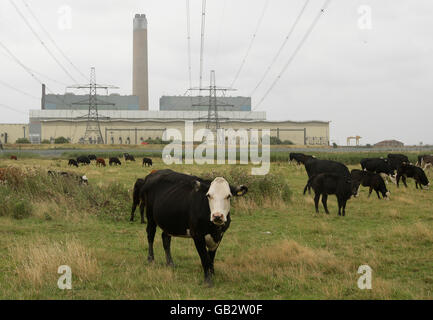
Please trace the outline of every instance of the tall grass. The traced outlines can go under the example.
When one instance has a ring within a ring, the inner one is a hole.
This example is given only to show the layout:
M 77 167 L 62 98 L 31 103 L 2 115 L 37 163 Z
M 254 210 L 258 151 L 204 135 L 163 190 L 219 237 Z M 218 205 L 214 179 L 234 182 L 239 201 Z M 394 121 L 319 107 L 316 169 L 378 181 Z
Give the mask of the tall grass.
M 38 287 L 48 283 L 55 288 L 59 275 L 57 272 L 58 266 L 65 265 L 71 267 L 74 282 L 92 281 L 99 275 L 100 271 L 96 260 L 93 255 L 91 250 L 82 245 L 81 242 L 75 239 L 67 239 L 66 241 L 54 242 L 47 238 L 42 236 L 38 236 L 25 244 L 25 245 L 14 243 L 8 248 L 10 258 L 11 258 L 14 271 L 16 276 L 14 280 L 22 285 L 29 285 L 32 287 Z
M 80 184 L 74 177 L 50 176 L 46 171 L 40 170 L 36 170 L 26 171 L 10 167 L 6 174 L 6 182 L 0 185 L 0 199 L 2 199 L 2 206 L 0 206 L 0 216 L 9 216 L 19 219 L 31 216 L 34 212 L 33 208 L 35 204 L 42 203 L 55 203 L 56 212 L 45 212 L 49 215 L 48 220 L 54 216 L 66 216 L 68 212 L 72 211 L 82 215 L 106 217 L 116 220 L 120 220 L 126 217 L 126 213 L 129 211 L 130 193 L 126 187 L 116 182 L 110 183 L 107 186 L 87 185 Z

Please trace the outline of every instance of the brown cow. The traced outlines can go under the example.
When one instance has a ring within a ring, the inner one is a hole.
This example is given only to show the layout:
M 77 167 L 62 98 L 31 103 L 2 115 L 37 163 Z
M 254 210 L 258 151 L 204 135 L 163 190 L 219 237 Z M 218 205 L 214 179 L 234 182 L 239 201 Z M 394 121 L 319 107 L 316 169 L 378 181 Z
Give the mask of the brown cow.
M 13 155 L 11 155 L 10 159 L 13 160 L 17 160 L 17 156 Z
M 421 161 L 421 165 L 425 171 L 430 165 L 430 167 L 433 166 L 433 156 L 429 155 L 426 155 L 422 157 Z
M 96 160 L 96 164 L 97 166 L 101 166 L 105 167 L 106 165 L 105 160 L 102 158 L 97 158 Z

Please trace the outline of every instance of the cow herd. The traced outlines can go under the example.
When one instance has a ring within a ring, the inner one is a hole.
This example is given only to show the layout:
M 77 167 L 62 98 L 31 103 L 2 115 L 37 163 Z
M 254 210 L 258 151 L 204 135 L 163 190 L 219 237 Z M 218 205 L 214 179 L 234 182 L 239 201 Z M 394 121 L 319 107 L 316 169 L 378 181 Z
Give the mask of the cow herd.
M 174 266 L 170 248 L 171 237 L 179 237 L 192 238 L 200 258 L 206 284 L 211 285 L 214 272 L 214 260 L 216 252 L 224 234 L 230 226 L 230 207 L 232 198 L 245 195 L 249 189 L 244 185 L 233 186 L 221 176 L 209 181 L 193 175 L 176 172 L 169 169 L 152 170 L 146 177 L 135 180 L 133 191 L 133 200 L 130 221 L 134 221 L 134 214 L 138 206 L 142 224 L 147 220 L 148 261 L 152 262 L 154 258 L 153 244 L 157 226 L 162 229 L 162 242 L 165 253 L 167 266 Z M 413 178 L 417 189 L 430 185 L 424 170 L 433 163 L 433 157 L 428 155 L 420 156 L 416 165 L 411 164 L 407 156 L 399 154 L 390 154 L 385 158 L 365 158 L 360 161 L 361 169 L 354 169 L 350 171 L 346 165 L 336 161 L 319 159 L 313 156 L 297 153 L 290 153 L 290 161 L 304 166 L 308 177 L 303 193 L 314 191 L 315 210 L 319 213 L 320 196 L 325 211 L 328 215 L 327 199 L 329 195 L 335 195 L 338 203 L 338 215 L 345 216 L 347 202 L 352 196 L 357 197 L 361 186 L 369 188 L 369 198 L 374 189 L 378 198 L 389 199 L 390 194 L 385 181 L 389 179 L 399 187 L 400 179 L 407 188 L 406 179 Z M 105 159 L 91 155 L 80 156 L 75 159 L 69 159 L 68 166 L 89 165 L 93 160 L 97 166 L 106 166 Z M 119 157 L 110 157 L 108 161 L 109 165 L 122 165 Z M 142 158 L 142 166 L 152 166 L 152 158 Z M 50 176 L 69 176 L 69 173 L 49 171 Z M 83 176 L 73 176 L 78 182 L 87 184 L 87 178 Z M 136 161 L 133 155 L 123 154 L 124 161 Z
M 395 183 L 399 187 L 400 179 L 407 188 L 406 178 L 413 178 L 417 189 L 422 189 L 430 184 L 424 170 L 433 163 L 433 157 L 429 155 L 418 156 L 417 166 L 410 163 L 408 157 L 402 154 L 388 154 L 387 158 L 365 158 L 360 161 L 362 170 L 354 169 L 349 172 L 348 167 L 344 164 L 336 161 L 328 160 L 320 160 L 313 156 L 306 155 L 301 153 L 291 153 L 289 159 L 299 165 L 304 164 L 308 176 L 308 180 L 304 190 L 304 194 L 313 188 L 315 195 L 314 200 L 316 212 L 319 212 L 318 205 L 321 196 L 322 198 L 322 203 L 326 213 L 328 214 L 327 201 L 328 195 L 336 195 L 338 204 L 338 215 L 345 215 L 345 209 L 347 201 L 353 196 L 358 196 L 360 186 L 369 187 L 369 197 L 374 189 L 378 198 L 389 199 L 389 193 L 385 181 L 389 180 Z M 420 167 L 424 165 L 424 169 Z
M 90 155 L 86 156 L 82 155 L 77 157 L 76 159 L 68 159 L 68 165 L 71 166 L 79 167 L 80 164 L 85 165 L 90 165 L 94 159 L 96 165 L 99 166 L 106 167 L 106 162 L 104 158 L 98 157 L 95 155 Z M 108 164 L 111 166 L 116 165 L 114 166 L 122 165 L 122 163 L 118 157 L 108 157 Z M 142 166 L 152 166 L 153 163 L 151 158 L 144 157 L 142 160 Z M 135 161 L 135 157 L 128 153 L 124 153 L 123 156 L 125 163 L 128 161 Z

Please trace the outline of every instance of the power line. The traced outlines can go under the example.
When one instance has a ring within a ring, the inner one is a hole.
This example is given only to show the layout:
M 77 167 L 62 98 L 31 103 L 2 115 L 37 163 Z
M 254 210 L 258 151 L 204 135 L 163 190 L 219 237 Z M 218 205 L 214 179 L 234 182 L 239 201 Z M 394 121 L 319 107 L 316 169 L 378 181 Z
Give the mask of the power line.
M 202 0 L 202 8 L 201 27 L 201 36 L 200 55 L 200 66 L 199 85 L 200 90 L 202 87 L 202 81 L 203 65 L 203 61 L 204 41 L 205 24 L 206 4 L 206 0 Z M 201 96 L 201 91 L 200 94 Z
M 68 57 L 63 51 L 57 44 L 56 42 L 47 31 L 40 22 L 39 20 L 33 12 L 28 4 L 25 0 L 22 0 L 23 3 L 27 8 L 29 12 L 33 18 L 37 23 L 41 29 L 45 34 L 49 40 L 53 43 L 54 46 L 58 51 L 69 63 L 82 77 L 88 81 L 88 79 L 86 75 L 82 72 L 78 68 Z
M 20 89 L 13 86 L 1 80 L 0 79 L 0 84 L 6 87 L 22 94 L 29 97 L 36 99 L 41 99 L 37 97 Z
M 2 103 L 0 103 L 0 107 L 2 107 L 18 113 L 27 115 L 27 112 L 26 112 L 22 110 L 16 109 L 7 105 L 6 105 Z
M 255 93 L 262 83 L 277 60 L 287 43 L 291 37 L 307 6 L 310 1 L 311 0 L 306 0 L 301 10 L 295 20 L 288 33 L 279 49 L 276 54 L 273 58 L 270 64 L 263 75 L 260 80 L 252 91 L 249 96 L 251 96 Z
M 248 57 L 251 50 L 258 31 L 260 27 L 270 0 L 266 0 L 266 1 L 256 27 L 246 52 L 243 58 L 240 66 L 230 86 L 231 87 L 233 87 L 239 76 Z
M 59 66 L 68 76 L 75 83 L 77 83 L 77 81 L 67 70 L 62 64 L 55 56 L 47 46 L 27 20 L 25 17 L 13 1 L 14 0 L 9 0 L 10 2 L 14 7 L 17 12 L 31 31 L 36 38 L 38 39 L 41 44 L 52 58 Z
M 18 65 L 20 65 L 26 72 L 30 74 L 30 76 L 40 84 L 42 85 L 44 84 L 32 71 L 32 70 L 22 63 L 6 46 L 0 41 L 0 45 Z M 45 86 L 47 91 L 54 95 L 54 97 L 63 103 L 67 105 L 71 106 L 70 104 L 66 103 L 64 99 L 59 98 L 48 86 Z
M 214 57 L 214 68 L 216 68 L 217 63 L 217 59 L 219 54 L 221 43 L 221 35 L 224 24 L 223 24 L 226 8 L 226 6 L 227 0 L 224 0 L 221 15 L 219 21 L 219 27 L 218 29 L 217 42 Z
M 65 83 L 52 78 L 46 75 L 28 67 L 27 67 L 30 71 L 40 76 L 41 77 L 56 83 L 63 86 L 67 87 L 69 85 Z
M 325 11 L 329 4 L 331 0 L 325 0 L 320 10 L 317 14 L 312 23 L 296 48 L 293 53 L 288 60 L 281 71 L 266 92 L 259 102 L 253 110 L 256 110 L 261 104 L 270 92 L 274 87 L 278 81 L 282 76 L 294 59 L 306 41 L 316 25 L 322 15 Z
M 27 69 L 33 73 L 38 75 L 44 78 L 61 85 L 65 87 L 69 85 L 65 83 L 52 78 L 51 77 L 44 74 L 40 72 L 26 66 Z M 3 53 L 5 52 L 0 52 L 3 55 L 8 58 L 12 60 L 14 60 L 14 58 L 10 54 Z
M 193 87 L 192 86 L 191 61 L 191 46 L 190 27 L 190 5 L 189 0 L 186 0 L 186 5 L 187 25 L 187 43 L 188 49 L 187 47 L 188 53 L 188 63 L 189 81 L 189 88 Z

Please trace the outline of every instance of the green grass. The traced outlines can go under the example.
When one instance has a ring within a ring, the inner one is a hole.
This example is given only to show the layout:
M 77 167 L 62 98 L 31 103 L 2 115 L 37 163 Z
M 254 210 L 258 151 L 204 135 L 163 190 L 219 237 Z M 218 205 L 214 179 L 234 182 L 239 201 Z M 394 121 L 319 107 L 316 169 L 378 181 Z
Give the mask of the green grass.
M 433 215 L 431 210 L 432 190 L 416 190 L 412 180 L 407 189 L 388 185 L 391 192 L 391 201 L 378 200 L 374 194 L 368 199 L 367 190 L 363 187 L 359 198 L 348 201 L 346 217 L 338 217 L 335 197 L 331 195 L 328 201 L 331 214 L 326 216 L 321 206 L 319 215 L 315 214 L 312 195 L 301 195 L 306 179 L 305 168 L 281 162 L 272 163 L 269 177 L 250 177 L 250 166 L 208 165 L 172 165 L 172 169 L 202 176 L 225 175 L 230 182 L 246 181 L 251 189 L 245 197 L 234 200 L 232 204 L 232 223 L 225 235 L 216 255 L 214 288 L 204 287 L 201 264 L 192 239 L 172 238 L 172 253 L 176 268 L 166 267 L 159 228 L 155 240 L 155 263 L 147 263 L 147 244 L 145 226 L 140 224 L 138 216 L 133 224 L 129 222 L 132 188 L 136 178 L 143 177 L 153 169 L 167 168 L 157 157 L 152 168 L 142 167 L 139 161 L 116 167 L 97 168 L 94 164 L 88 167 L 68 168 L 66 160 L 29 159 L 1 160 L 0 167 L 18 166 L 34 178 L 17 178 L 14 185 L 0 185 L 0 257 L 0 299 L 309 299 L 433 299 Z M 88 175 L 90 186 L 82 188 L 64 180 L 47 178 L 44 173 L 49 169 L 71 171 Z M 61 264 L 71 265 L 73 275 L 72 290 L 57 289 L 57 267 Z M 373 269 L 372 290 L 360 290 L 357 286 L 357 268 L 366 263 Z M 430 181 L 433 177 L 431 170 L 428 174 Z

